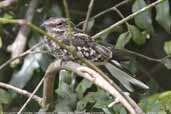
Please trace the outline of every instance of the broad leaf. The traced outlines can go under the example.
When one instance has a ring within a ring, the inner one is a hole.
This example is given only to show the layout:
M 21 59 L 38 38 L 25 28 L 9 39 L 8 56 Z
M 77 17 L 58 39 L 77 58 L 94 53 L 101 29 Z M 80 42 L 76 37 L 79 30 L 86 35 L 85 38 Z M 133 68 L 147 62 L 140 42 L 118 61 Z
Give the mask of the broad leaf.
M 117 49 L 121 49 L 125 47 L 126 45 L 127 44 L 128 44 L 131 38 L 131 34 L 128 32 L 124 32 L 126 33 L 121 34 L 118 39 L 115 46 Z
M 142 29 L 144 29 L 151 33 L 153 32 L 153 28 L 152 23 L 151 14 L 150 10 L 143 12 L 136 16 L 134 18 L 136 25 Z M 145 1 L 143 0 L 135 0 L 135 1 L 132 7 L 132 12 L 135 12 L 145 7 L 146 5 Z
M 79 98 L 82 98 L 84 93 L 85 93 L 87 89 L 89 89 L 92 85 L 92 84 L 89 80 L 85 79 L 83 79 L 79 84 L 76 89 L 76 91 L 78 94 Z
M 69 86 L 71 85 L 69 85 L 64 82 L 62 84 L 62 81 L 60 86 L 56 91 L 57 95 L 57 99 L 56 103 L 57 103 L 55 107 L 55 111 L 62 112 L 70 112 L 74 110 L 72 109 L 74 109 L 76 105 L 77 97 L 75 93 L 73 93 L 72 88 Z
M 2 48 L 3 44 L 1 37 L 0 38 L 0 48 Z
M 133 41 L 138 45 L 142 45 L 146 42 L 146 38 L 145 35 L 140 32 L 139 29 L 132 25 L 129 25 L 129 31 L 131 32 Z
M 171 32 L 171 19 L 170 10 L 169 6 L 170 8 L 169 4 L 169 0 L 165 0 L 165 1 L 161 3 L 156 6 L 156 10 L 157 14 L 155 18 L 162 27 L 169 33 Z
M 6 91 L 2 89 L 0 89 L 0 104 L 3 103 L 4 104 L 8 104 L 11 99 L 11 98 L 10 94 Z
M 140 101 L 140 105 L 142 109 L 146 112 L 157 112 L 155 113 L 160 112 L 162 114 L 170 114 L 171 112 L 170 103 L 171 105 L 171 91 L 165 91 L 167 92 L 159 93 L 155 94 Z
M 162 59 L 162 63 L 164 64 L 167 69 L 171 69 L 171 59 L 167 58 L 163 58 L 165 59 Z
M 71 83 L 71 73 L 65 70 L 62 70 L 59 75 L 59 80 L 58 89 L 55 90 L 55 91 L 57 95 L 57 101 L 56 101 L 57 103 L 55 107 L 55 111 L 60 112 L 69 112 L 73 111 L 74 107 L 75 109 L 77 98 L 77 96 L 73 90 L 73 89 L 70 83 Z

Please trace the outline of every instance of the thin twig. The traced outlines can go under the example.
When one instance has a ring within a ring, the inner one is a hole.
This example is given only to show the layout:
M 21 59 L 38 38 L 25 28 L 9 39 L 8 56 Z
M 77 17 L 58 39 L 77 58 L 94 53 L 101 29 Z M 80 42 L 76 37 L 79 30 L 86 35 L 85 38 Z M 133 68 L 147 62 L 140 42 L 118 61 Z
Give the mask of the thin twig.
M 118 7 L 123 5 L 129 2 L 131 0 L 125 0 L 117 4 L 112 7 L 101 12 L 90 18 L 89 20 L 98 18 L 99 17 L 105 14 L 106 13 L 107 13 L 111 11 L 115 8 L 119 8 Z M 77 23 L 77 27 L 85 23 L 85 19 L 84 21 L 81 21 L 78 25 Z
M 34 90 L 31 94 L 30 96 L 24 104 L 17 113 L 17 114 L 21 114 L 21 113 L 30 101 L 40 87 L 45 79 L 45 77 L 43 77 Z
M 71 46 L 73 46 L 73 35 L 72 31 L 73 31 L 71 26 L 70 19 L 69 10 L 67 0 L 63 0 L 64 7 L 66 16 L 68 18 L 67 22 L 68 26 L 68 33 L 70 40 Z
M 139 53 L 125 49 L 117 49 L 120 51 L 126 53 L 130 53 L 128 54 L 134 55 L 138 57 L 146 59 L 150 61 L 156 62 L 163 63 L 162 60 L 162 59 L 170 57 L 171 56 L 167 56 L 163 58 L 159 59 L 152 58 Z
M 17 59 L 20 59 L 25 56 L 31 53 L 32 51 L 33 50 L 42 44 L 42 42 L 41 42 L 37 44 L 36 44 L 31 48 L 17 56 L 8 60 L 4 63 L 1 65 L 0 66 L 0 71 L 6 66 L 12 62 L 13 61 Z
M 84 25 L 83 26 L 83 30 L 86 34 L 87 33 L 88 23 L 93 7 L 94 3 L 94 0 L 91 0 L 89 4 L 87 13 Z
M 113 8 L 112 9 L 117 12 L 119 16 L 123 19 L 125 18 L 123 14 L 115 7 Z M 124 23 L 128 26 L 126 27 L 129 28 L 129 25 L 127 21 Z
M 7 88 L 5 89 L 10 89 L 18 93 L 27 97 L 30 97 L 31 95 L 31 93 L 27 91 L 13 86 L 2 82 L 0 82 L 0 87 Z M 42 98 L 38 97 L 40 96 L 35 95 L 31 98 L 41 105 L 41 102 Z
M 164 1 L 166 0 L 158 0 L 154 2 L 149 5 L 148 5 L 145 7 L 139 10 L 128 16 L 116 23 L 105 29 L 91 37 L 94 39 L 97 39 L 101 37 L 99 36 L 103 36 L 102 35 L 110 32 L 116 27 L 120 25 L 133 18 L 139 14 L 151 8 Z
M 24 51 L 27 40 L 27 37 L 30 31 L 31 30 L 27 27 L 29 26 L 24 25 L 23 24 L 20 28 L 15 40 L 12 44 L 7 47 L 9 48 L 7 48 L 10 53 L 11 51 L 11 58 L 13 58 L 17 56 L 23 52 Z M 28 21 L 32 21 L 32 20 L 34 16 L 35 12 L 40 0 L 31 0 L 29 4 L 28 9 L 25 16 L 25 20 Z M 19 61 L 14 62 L 17 64 Z

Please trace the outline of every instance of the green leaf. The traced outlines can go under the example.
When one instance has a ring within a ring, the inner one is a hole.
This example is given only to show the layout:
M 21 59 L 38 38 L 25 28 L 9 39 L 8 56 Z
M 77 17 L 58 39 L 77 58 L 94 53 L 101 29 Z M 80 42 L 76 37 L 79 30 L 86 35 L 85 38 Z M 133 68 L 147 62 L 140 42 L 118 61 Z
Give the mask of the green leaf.
M 0 38 L 0 48 L 2 48 L 3 44 L 1 37 Z
M 171 105 L 171 91 L 165 91 L 167 92 L 159 93 L 155 94 L 151 96 L 141 100 L 140 103 L 139 103 L 142 108 L 145 112 L 157 112 L 155 113 L 160 112 L 162 114 L 170 114 L 171 112 L 170 103 Z
M 15 14 L 12 12 L 6 12 L 5 14 L 4 12 L 3 18 L 9 19 L 13 19 Z
M 75 92 L 74 92 L 72 87 L 71 84 L 72 77 L 71 76 L 71 72 L 65 70 L 61 70 L 60 74 L 59 75 L 59 80 L 58 89 L 55 90 L 55 91 L 57 95 L 57 101 L 56 101 L 57 103 L 55 107 L 55 111 L 62 112 L 70 112 L 74 110 L 72 109 L 76 106 L 77 96 Z
M 125 109 L 121 104 L 118 104 L 114 106 L 113 109 L 115 113 L 113 114 L 128 114 Z
M 165 1 L 161 3 L 156 6 L 156 11 L 157 13 L 155 18 L 157 22 L 158 20 L 158 22 L 169 34 L 171 31 L 171 18 L 169 4 L 169 0 L 165 0 Z
M 93 107 L 101 109 L 102 108 L 107 108 L 107 107 L 112 101 L 112 97 L 109 95 L 110 94 L 101 89 L 97 89 L 99 90 L 93 94 L 93 96 L 96 102 L 94 106 Z
M 76 106 L 77 96 L 74 92 L 73 94 L 72 88 L 67 83 L 63 82 L 64 83 L 61 83 L 60 87 L 55 91 L 57 94 L 57 99 L 56 103 L 57 103 L 55 107 L 55 111 L 62 112 L 68 112 L 73 111 L 72 109 Z
M 0 89 L 0 104 L 4 103 L 2 104 L 8 104 L 11 99 L 11 98 L 10 94 L 6 91 L 2 89 Z
M 171 39 L 170 41 L 166 41 L 164 44 L 164 51 L 165 51 L 167 55 L 171 54 Z
M 82 111 L 85 110 L 85 109 L 88 104 L 92 104 L 91 109 L 94 108 L 99 109 L 108 108 L 107 106 L 113 101 L 111 95 L 110 97 L 109 93 L 105 92 L 104 90 L 99 89 L 95 92 L 91 92 L 87 93 L 88 94 L 84 96 L 77 104 L 77 109 L 78 111 Z
M 171 59 L 167 58 L 163 58 L 165 59 L 162 59 L 162 63 L 164 64 L 167 69 L 171 69 Z
M 146 42 L 146 38 L 145 35 L 140 32 L 139 29 L 132 25 L 129 25 L 129 31 L 131 32 L 133 41 L 138 45 L 142 45 Z
M 170 55 L 171 53 L 171 40 L 167 41 L 164 43 L 164 50 L 167 55 Z M 162 63 L 169 69 L 171 69 L 171 59 L 169 58 L 164 58 L 163 60 L 162 58 Z
M 89 92 L 88 94 L 83 97 L 80 101 L 78 101 L 76 109 L 78 111 L 82 111 L 86 110 L 86 107 L 88 103 L 93 103 L 94 105 L 95 101 L 93 97 L 93 93 L 95 92 Z
M 85 79 L 83 79 L 79 84 L 76 89 L 76 91 L 78 94 L 79 98 L 82 98 L 84 93 L 85 93 L 87 89 L 89 89 L 92 85 L 92 84 L 89 80 Z
M 152 23 L 151 14 L 150 10 L 143 12 L 140 14 L 134 17 L 135 22 L 138 27 L 142 29 L 144 29 L 151 33 L 153 32 L 153 28 Z M 146 5 L 145 1 L 143 0 L 135 0 L 135 1 L 132 7 L 132 12 L 135 12 L 145 7 Z
M 69 86 L 71 84 L 72 78 L 71 72 L 65 70 L 61 70 L 59 74 L 59 86 L 60 88 L 60 84 L 64 82 L 68 84 Z
M 128 44 L 131 38 L 131 34 L 128 32 L 124 32 L 126 33 L 122 33 L 119 37 L 116 43 L 115 48 L 120 49 L 124 48 L 126 44 Z

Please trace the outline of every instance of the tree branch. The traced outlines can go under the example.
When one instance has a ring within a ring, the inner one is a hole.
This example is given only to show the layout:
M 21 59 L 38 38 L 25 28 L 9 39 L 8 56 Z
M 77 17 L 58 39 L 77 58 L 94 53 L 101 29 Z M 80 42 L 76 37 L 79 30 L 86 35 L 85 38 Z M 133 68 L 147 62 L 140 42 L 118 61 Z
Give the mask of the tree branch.
M 151 8 L 164 1 L 166 0 L 156 0 L 158 1 L 154 2 L 147 6 L 139 10 L 128 16 L 116 23 L 105 29 L 91 37 L 94 39 L 97 39 L 101 37 L 99 36 L 103 36 L 102 35 L 110 32 L 116 27 L 124 23 L 133 18 L 139 14 Z
M 14 91 L 18 93 L 27 97 L 30 97 L 31 95 L 31 93 L 25 90 L 23 90 L 19 88 L 13 86 L 2 82 L 0 82 L 0 87 L 13 90 Z M 41 101 L 42 99 L 38 96 L 35 95 L 31 98 L 41 105 Z
M 31 100 L 35 94 L 42 84 L 45 79 L 45 77 L 43 77 L 34 90 L 24 104 L 17 113 L 17 114 L 21 114 L 21 113 L 27 105 Z
M 72 62 L 73 61 L 65 62 L 61 63 L 60 59 L 59 61 L 55 61 L 52 65 L 53 65 L 52 69 L 56 69 L 59 70 L 59 68 L 68 70 L 73 72 L 84 78 L 88 79 L 89 80 L 93 83 L 100 87 L 111 94 L 113 96 L 118 99 L 119 102 L 132 114 L 144 114 L 137 104 L 127 95 L 124 94 L 116 84 L 114 88 L 113 85 L 112 85 L 97 72 L 89 68 L 90 67 L 83 66 L 79 64 Z
M 19 55 L 6 61 L 6 62 L 1 65 L 0 66 L 0 71 L 6 66 L 15 60 L 20 59 L 25 56 L 29 54 L 36 48 L 42 44 L 42 42 L 41 42 L 37 44 L 36 44 L 31 48 L 27 50 Z M 35 53 L 37 53 L 36 51 Z
M 53 101 L 54 84 L 56 73 L 57 75 L 57 71 L 58 73 L 61 67 L 59 64 L 59 66 L 55 66 L 56 64 L 56 62 L 52 62 L 54 63 L 51 63 L 48 67 L 44 76 L 45 78 L 43 88 L 43 98 L 42 103 L 43 107 L 47 107 L 48 105 L 48 108 L 51 108 L 51 105 Z
M 90 17 L 90 13 L 91 14 L 94 3 L 94 0 L 91 0 L 89 4 L 87 13 L 84 25 L 83 26 L 83 30 L 86 34 L 87 31 L 88 23 Z
M 99 17 L 105 14 L 106 13 L 107 13 L 113 10 L 113 9 L 118 7 L 129 2 L 131 0 L 125 0 L 115 5 L 114 6 L 103 11 L 90 18 L 89 20 L 98 18 Z M 78 25 L 77 23 L 77 27 L 85 23 L 85 19 L 84 21 L 81 21 Z
M 19 55 L 24 51 L 26 45 L 27 39 L 28 33 L 29 35 L 30 29 L 29 30 L 28 26 L 24 25 L 23 24 L 20 28 L 16 38 L 14 42 L 12 43 L 14 44 L 9 45 L 7 49 L 8 49 L 9 52 L 11 52 L 11 58 L 17 57 Z M 29 6 L 25 16 L 25 20 L 28 21 L 32 21 L 32 20 L 34 16 L 35 12 L 40 0 L 31 0 L 29 4 Z M 19 61 L 15 61 L 15 62 L 17 65 Z

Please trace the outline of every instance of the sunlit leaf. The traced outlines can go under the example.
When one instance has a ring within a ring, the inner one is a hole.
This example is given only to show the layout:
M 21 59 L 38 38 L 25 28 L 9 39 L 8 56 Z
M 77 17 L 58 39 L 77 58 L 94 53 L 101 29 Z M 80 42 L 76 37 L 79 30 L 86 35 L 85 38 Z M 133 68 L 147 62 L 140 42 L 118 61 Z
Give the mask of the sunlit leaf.
M 3 44 L 1 37 L 0 38 L 0 48 L 2 48 Z
M 170 33 L 171 31 L 171 19 L 170 10 L 169 6 L 170 8 L 169 4 L 169 0 L 165 0 L 165 1 L 161 3 L 156 6 L 156 13 L 157 11 L 156 16 L 155 18 L 158 22 L 166 31 Z
M 12 12 L 6 12 L 5 14 L 4 12 L 3 18 L 12 19 L 13 18 L 15 14 Z
M 167 55 L 171 54 L 171 39 L 170 41 L 166 41 L 164 44 L 164 51 L 165 51 Z
M 139 30 L 139 29 L 132 25 L 129 25 L 129 29 L 132 35 L 132 38 L 134 42 L 138 45 L 142 45 L 146 42 L 146 38 Z
M 166 41 L 164 44 L 164 50 L 167 55 L 170 55 L 171 53 L 171 39 L 170 41 Z M 162 63 L 169 69 L 171 69 L 171 58 L 164 58 L 163 60 L 162 58 Z
M 128 44 L 131 38 L 131 34 L 128 32 L 124 32 L 126 33 L 122 33 L 119 37 L 116 43 L 115 47 L 118 49 L 124 48 L 126 45 L 127 44 Z
M 150 10 L 143 12 L 136 16 L 134 18 L 136 25 L 141 28 L 146 30 L 151 33 L 153 32 L 153 28 L 152 23 L 151 14 Z M 135 1 L 132 7 L 132 12 L 135 12 L 145 7 L 146 5 L 145 1 L 143 0 L 135 0 Z
M 165 59 L 162 59 L 162 63 L 164 64 L 166 68 L 171 69 L 171 59 L 167 58 L 163 58 Z

